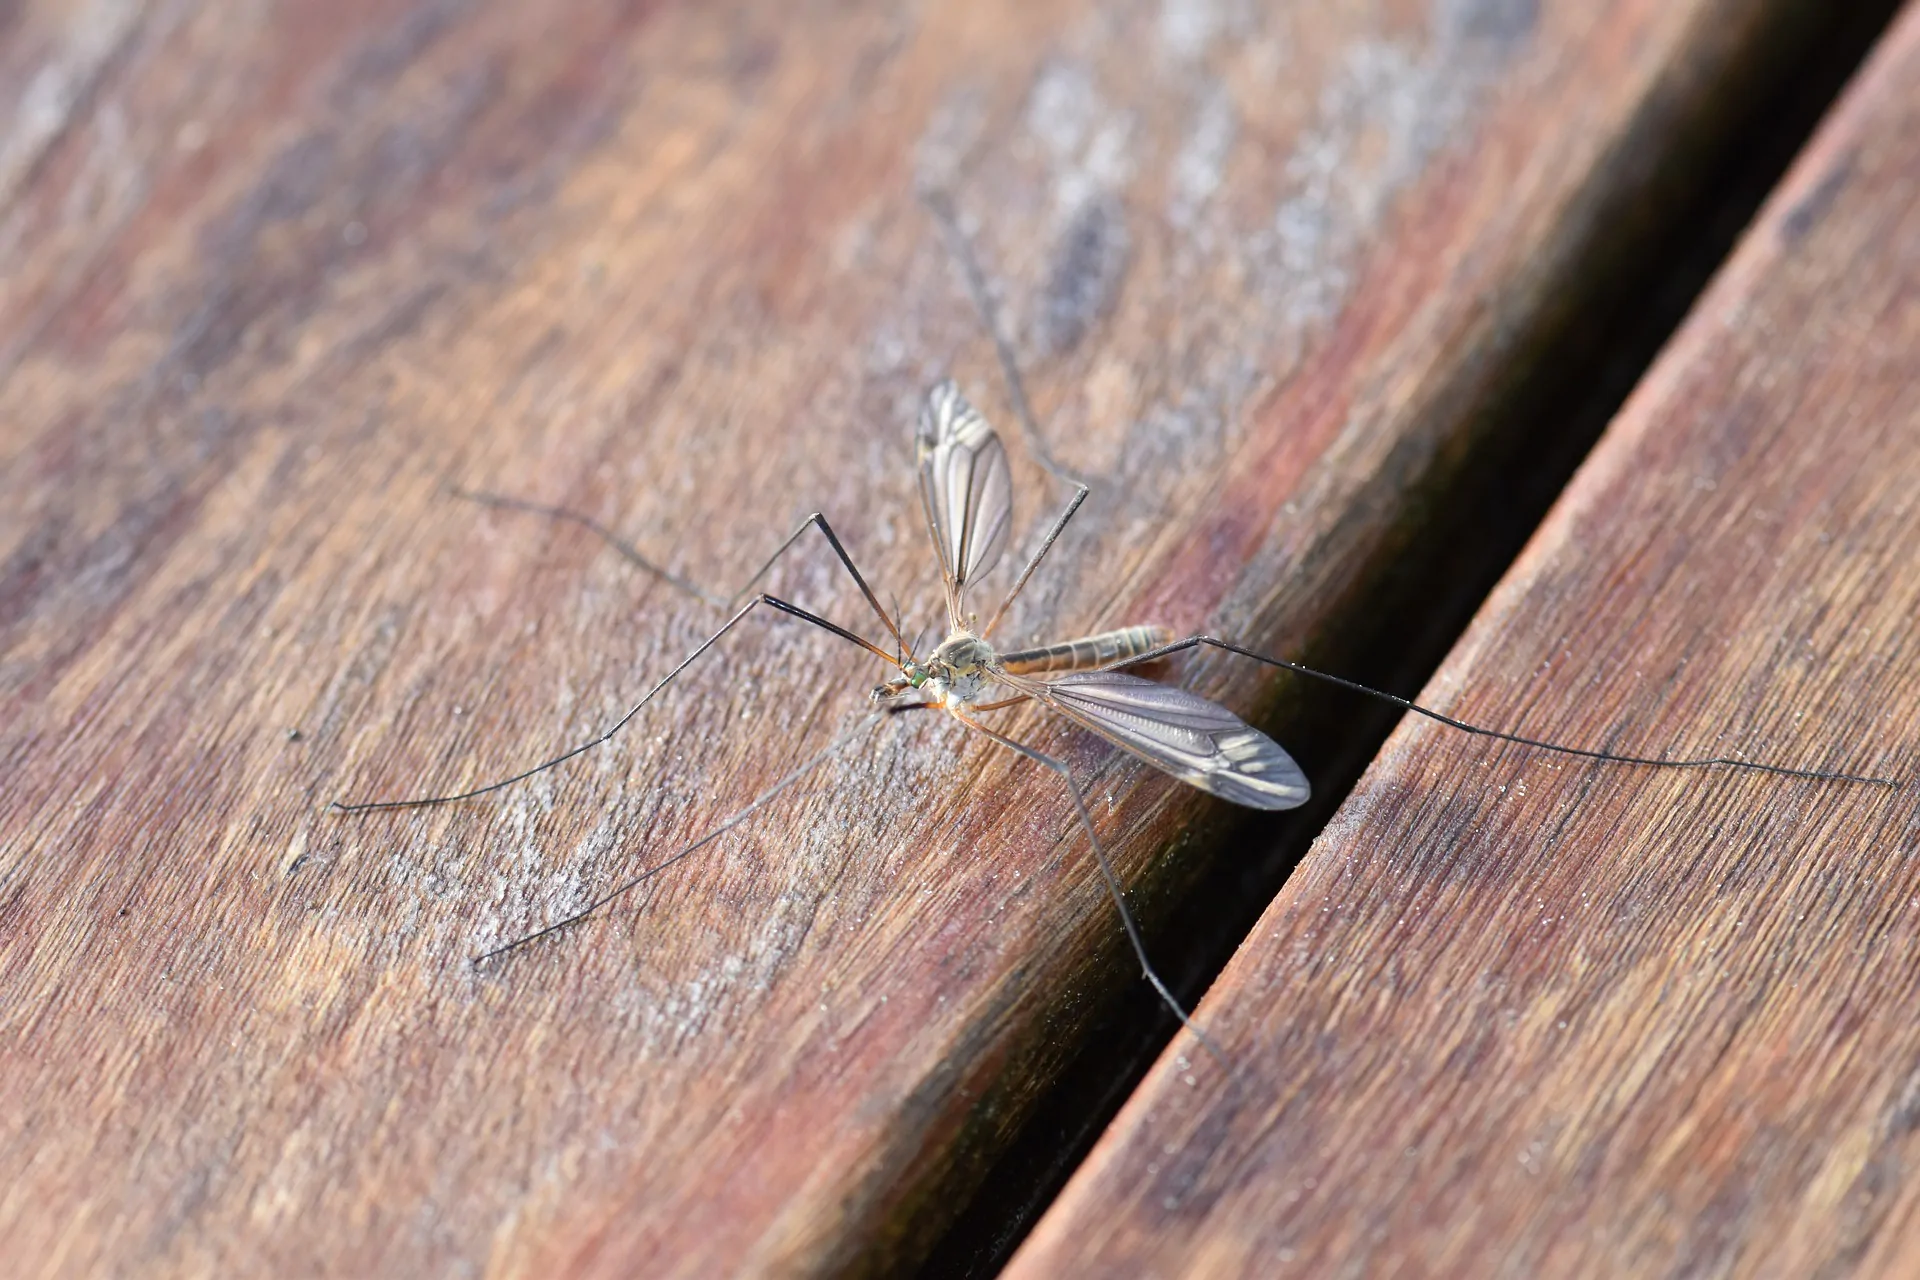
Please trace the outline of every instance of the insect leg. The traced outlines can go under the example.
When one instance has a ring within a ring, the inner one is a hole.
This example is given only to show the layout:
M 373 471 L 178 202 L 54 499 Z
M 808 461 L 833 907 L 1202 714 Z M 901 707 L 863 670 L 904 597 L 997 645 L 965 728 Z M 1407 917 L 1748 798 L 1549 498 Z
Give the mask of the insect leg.
M 594 899 L 589 904 L 560 920 L 473 957 L 473 964 L 481 965 L 583 921 L 745 822 L 748 818 L 854 740 L 873 728 L 886 715 L 882 711 L 863 717 L 709 832 L 666 859 L 648 868 Z
M 1011 344 L 1002 331 L 990 289 L 969 242 L 959 226 L 957 214 L 950 196 L 943 191 L 928 189 L 920 192 L 921 200 L 935 220 L 964 278 L 969 295 L 989 334 L 1004 376 L 1007 381 L 1028 449 L 1044 469 L 1062 481 L 1078 486 L 1082 483 L 1053 460 L 1038 429 Z
M 1051 527 L 1040 545 L 1027 562 L 1010 590 L 981 631 L 982 638 L 989 635 L 1024 588 L 1031 576 L 1091 491 L 1085 484 L 1075 481 L 1076 492 L 1066 507 Z
M 1024 694 L 984 703 L 974 703 L 969 707 L 973 711 L 984 711 L 1001 709 L 1029 701 L 1032 695 Z
M 451 495 L 494 508 L 525 512 L 574 523 L 597 535 L 632 564 L 717 609 L 734 609 L 785 554 L 797 543 L 809 527 L 817 527 L 880 620 L 904 651 L 904 643 L 895 620 L 883 607 L 822 513 L 812 512 L 735 592 L 724 598 L 657 564 L 600 522 L 580 512 L 489 492 L 448 487 Z
M 430 806 L 473 798 L 510 786 L 565 762 L 607 742 L 629 723 L 662 689 L 762 604 L 817 626 L 866 649 L 890 663 L 894 660 L 879 646 L 815 614 L 764 593 L 751 600 L 656 683 L 630 709 L 600 735 L 553 758 L 504 779 L 458 793 L 398 800 L 345 803 L 335 800 L 330 807 L 342 813 Z
M 590 516 L 567 508 L 543 504 L 493 492 L 469 490 L 449 485 L 446 491 L 452 496 L 496 509 L 524 512 L 572 523 L 591 531 L 633 565 L 689 595 L 717 608 L 730 608 L 734 598 L 724 598 L 673 572 L 644 555 L 635 547 L 612 530 Z
M 1066 763 L 993 730 L 949 706 L 950 713 L 964 724 L 1010 750 L 1057 773 L 1063 781 L 1087 836 L 1100 872 L 1118 911 L 1124 930 L 1146 978 L 1165 1005 L 1211 1054 L 1225 1066 L 1228 1061 L 1200 1029 L 1154 969 L 1118 878 L 1107 856 L 1080 791 Z
M 1213 647 L 1373 698 L 1436 721 L 1461 732 L 1551 752 L 1612 763 L 1669 768 L 1724 767 L 1813 780 L 1846 782 L 1898 788 L 1903 784 L 1895 780 L 1843 772 L 1784 766 L 1724 756 L 1697 758 L 1646 757 L 1571 746 L 1470 724 L 1417 704 L 1408 699 L 1286 660 L 1265 655 L 1203 633 L 1186 638 L 1113 664 L 1112 670 L 1151 661 L 1201 645 Z
M 1019 575 L 1018 579 L 981 631 L 982 637 L 988 636 L 1019 594 L 1089 493 L 1089 486 L 1060 467 L 1049 454 L 1036 422 L 1012 346 L 1003 333 L 987 281 L 958 222 L 951 198 L 942 191 L 922 191 L 921 199 L 935 219 L 966 282 L 970 296 L 993 343 L 1030 453 L 1048 473 L 1073 486 L 1076 492 Z

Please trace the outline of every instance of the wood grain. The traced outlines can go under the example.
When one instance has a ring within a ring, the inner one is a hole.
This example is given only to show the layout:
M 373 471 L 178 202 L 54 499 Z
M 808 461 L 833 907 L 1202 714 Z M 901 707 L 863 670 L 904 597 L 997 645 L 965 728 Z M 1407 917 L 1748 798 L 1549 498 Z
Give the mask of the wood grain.
M 810 509 L 826 510 L 874 580 L 930 622 L 932 566 L 910 499 L 907 434 L 918 395 L 949 367 L 1006 423 L 990 350 L 913 189 L 951 187 L 1005 296 L 1055 451 L 1098 492 L 1004 634 L 1022 641 L 1149 619 L 1311 655 L 1379 610 L 1391 568 L 1498 442 L 1504 398 L 1612 277 L 1742 91 L 1819 6 L 1744 0 L 1291 6 L 996 4 L 318 3 L 35 2 L 0 18 L 7 126 L 0 161 L 0 690 L 2 1242 L 16 1269 L 47 1274 L 722 1274 L 877 1269 L 921 1256 L 1110 996 L 1135 981 L 1109 904 L 1047 780 L 944 723 L 895 724 L 609 918 L 490 972 L 467 960 L 704 832 L 860 708 L 873 662 L 797 625 L 757 624 L 595 758 L 485 802 L 345 821 L 325 801 L 473 785 L 591 735 L 718 622 L 711 610 L 634 571 L 582 533 L 450 500 L 452 482 L 583 509 L 692 578 L 730 586 Z M 1234 816 L 1055 727 L 1015 715 L 1011 730 L 1066 755 L 1086 780 L 1150 929 Z M 1810 697 L 1835 655 L 1844 617 L 1769 614 L 1784 647 L 1740 671 L 1777 718 L 1728 723 L 1741 746 L 1886 741 L 1844 697 L 1816 721 Z M 1728 784 L 1673 795 L 1782 823 L 1859 800 Z M 780 592 L 859 626 L 859 599 L 814 546 L 775 572 Z M 1202 659 L 1180 677 L 1245 712 L 1283 719 L 1281 694 L 1256 671 Z M 1062 495 L 1018 460 L 1024 538 Z M 1588 725 L 1659 732 L 1597 696 Z M 1798 526 L 1783 506 L 1751 536 L 1769 548 Z M 1472 711 L 1521 715 L 1492 679 Z M 1484 756 L 1458 806 L 1493 796 Z M 1617 687 L 1661 694 L 1661 667 Z
M 1199 1010 L 1240 1071 L 1232 1082 L 1169 1060 L 1132 1100 L 1015 1260 L 1010 1275 L 1911 1275 L 1920 1270 L 1920 828 L 1914 813 L 1920 663 L 1910 639 L 1920 588 L 1911 548 L 1920 543 L 1920 391 L 1912 355 L 1920 346 L 1920 9 L 1908 8 L 1422 700 L 1464 718 L 1625 750 L 1739 755 L 1905 778 L 1902 790 L 1626 769 L 1468 742 L 1429 722 L 1406 722 Z

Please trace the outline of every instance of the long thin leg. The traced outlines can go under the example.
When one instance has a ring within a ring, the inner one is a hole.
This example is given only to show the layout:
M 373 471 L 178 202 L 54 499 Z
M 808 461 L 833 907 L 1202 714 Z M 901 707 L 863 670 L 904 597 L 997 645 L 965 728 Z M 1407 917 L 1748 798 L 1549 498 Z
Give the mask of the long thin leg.
M 1728 767 L 1797 778 L 1867 784 L 1895 788 L 1902 786 L 1897 780 L 1841 772 L 1790 767 L 1721 756 L 1702 758 L 1673 758 L 1647 757 L 1574 747 L 1466 723 L 1393 694 L 1282 659 L 1265 655 L 1209 635 L 1195 635 L 1113 664 L 1111 670 L 1148 662 L 1204 644 L 1392 704 L 1463 732 L 1556 753 L 1620 764 L 1674 768 Z
M 533 514 L 572 523 L 592 532 L 635 566 L 689 595 L 719 609 L 731 608 L 736 598 L 724 598 L 669 570 L 646 556 L 612 530 L 591 517 L 571 509 L 543 504 L 493 492 L 469 490 L 449 485 L 446 491 L 452 496 L 493 508 Z
M 1118 878 L 1111 865 L 1069 766 L 1065 762 L 997 732 L 949 706 L 950 713 L 964 724 L 1010 750 L 1057 773 L 1063 781 L 1087 836 L 1102 877 L 1118 911 L 1124 930 L 1146 978 L 1165 1005 L 1211 1054 L 1224 1065 L 1228 1065 L 1226 1058 L 1201 1030 L 1154 969 Z
M 761 594 L 737 611 L 733 616 L 647 691 L 645 695 L 603 733 L 542 763 L 501 780 L 458 793 L 400 800 L 346 803 L 336 800 L 331 805 L 338 812 L 349 813 L 401 808 L 424 807 L 473 798 L 504 788 L 552 768 L 607 742 L 629 723 L 662 689 L 729 632 L 754 609 L 763 604 L 824 629 L 875 654 L 891 664 L 894 659 L 875 644 L 815 614 L 770 595 Z
M 1075 481 L 1075 494 L 1048 532 L 1040 545 L 1028 561 L 1008 593 L 981 631 L 982 638 L 988 637 L 1023 589 L 1041 561 L 1052 547 L 1071 519 L 1091 492 L 1085 484 Z
M 939 227 L 951 253 L 961 270 L 971 299 L 992 341 L 1030 452 L 1046 471 L 1067 483 L 1081 485 L 1081 481 L 1055 462 L 1046 448 L 1029 401 L 1013 350 L 1000 325 L 996 306 L 984 274 L 974 254 L 970 243 L 958 224 L 957 214 L 950 196 L 939 190 L 921 190 L 920 197 Z
M 1028 398 L 1014 352 L 999 323 L 997 311 L 984 274 L 959 223 L 951 199 L 946 193 L 929 189 L 921 193 L 922 200 L 934 218 L 965 278 L 969 293 L 993 344 L 1030 452 L 1046 471 L 1075 488 L 1076 492 L 1020 574 L 1015 583 L 980 633 L 984 637 L 989 636 L 1090 492 L 1086 484 L 1060 467 L 1047 450 Z
M 985 711 L 1002 709 L 1029 701 L 1032 696 L 1027 694 L 1018 695 L 990 702 L 971 704 L 970 709 L 974 711 Z
M 849 743 L 874 727 L 885 716 L 885 712 L 875 712 L 863 717 L 711 831 L 665 860 L 650 867 L 596 898 L 584 907 L 563 919 L 505 943 L 475 957 L 472 963 L 481 965 L 585 920 L 610 904 L 713 842 L 739 825 Z
M 905 642 L 896 620 L 887 613 L 822 513 L 816 512 L 810 514 L 729 600 L 729 606 L 743 597 L 771 570 L 775 562 L 799 540 L 809 526 L 816 527 L 829 544 L 837 558 L 854 581 L 874 613 L 895 641 L 898 652 L 904 652 Z
M 498 509 L 515 510 L 570 522 L 592 531 L 632 564 L 718 609 L 732 609 L 738 606 L 781 557 L 796 544 L 810 526 L 818 528 L 879 619 L 904 653 L 904 642 L 895 619 L 883 607 L 822 513 L 810 513 L 735 593 L 723 598 L 660 566 L 595 519 L 566 508 L 541 504 L 491 492 L 467 490 L 449 486 L 452 495 Z

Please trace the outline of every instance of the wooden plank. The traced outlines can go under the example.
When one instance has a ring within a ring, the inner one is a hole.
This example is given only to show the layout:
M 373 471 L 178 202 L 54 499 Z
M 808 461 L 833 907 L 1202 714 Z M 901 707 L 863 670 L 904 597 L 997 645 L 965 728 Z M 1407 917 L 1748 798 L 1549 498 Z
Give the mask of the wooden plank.
M 1423 699 L 1459 717 L 1622 750 L 1743 756 L 1908 778 L 1900 792 L 1760 777 L 1637 771 L 1468 742 L 1416 717 L 1405 723 L 1199 1010 L 1237 1068 L 1234 1080 L 1167 1060 L 1130 1103 L 1016 1258 L 1010 1275 L 1911 1275 L 1920 1270 L 1920 1023 L 1920 874 L 1912 800 L 1920 668 L 1908 635 L 1920 604 L 1916 351 L 1920 346 L 1920 9 L 1911 4 Z
M 931 571 L 908 481 L 908 423 L 926 383 L 950 364 L 1004 421 L 990 350 L 912 188 L 952 185 L 1006 294 L 1055 448 L 1099 490 L 1006 633 L 1019 638 L 1151 618 L 1311 655 L 1387 604 L 1382 585 L 1515 420 L 1507 396 L 1637 251 L 1646 217 L 1818 6 L 1745 0 L 1296 8 L 1001 3 L 943 7 L 494 3 L 65 6 L 50 1 L 7 9 L 0 317 L 0 688 L 0 850 L 4 850 L 0 1241 L 41 1273 L 726 1273 L 879 1268 L 923 1253 L 1101 1007 L 1135 982 L 1108 902 L 1048 780 L 944 723 L 899 723 L 605 921 L 487 973 L 467 960 L 713 826 L 860 706 L 874 663 L 796 625 L 759 625 L 590 762 L 482 803 L 347 822 L 324 801 L 477 783 L 593 733 L 716 623 L 714 612 L 633 571 L 582 534 L 449 500 L 447 482 L 502 488 L 593 512 L 689 576 L 730 585 L 812 508 L 829 511 L 871 577 L 929 621 Z M 1008 725 L 1073 761 L 1152 927 L 1234 816 L 1057 729 L 1016 714 Z M 859 599 L 814 546 L 773 575 L 779 590 L 856 625 Z M 1248 712 L 1280 705 L 1264 676 L 1209 659 L 1181 678 Z M 1021 456 L 1023 540 L 1061 495 Z

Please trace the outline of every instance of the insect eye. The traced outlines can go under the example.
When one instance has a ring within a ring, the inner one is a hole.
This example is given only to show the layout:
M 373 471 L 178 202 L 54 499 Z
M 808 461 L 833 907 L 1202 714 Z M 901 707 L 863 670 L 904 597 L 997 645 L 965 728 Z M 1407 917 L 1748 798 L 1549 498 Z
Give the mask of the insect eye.
M 923 671 L 917 668 L 908 673 L 908 679 L 911 686 L 917 689 L 923 686 L 927 679 L 927 674 Z

